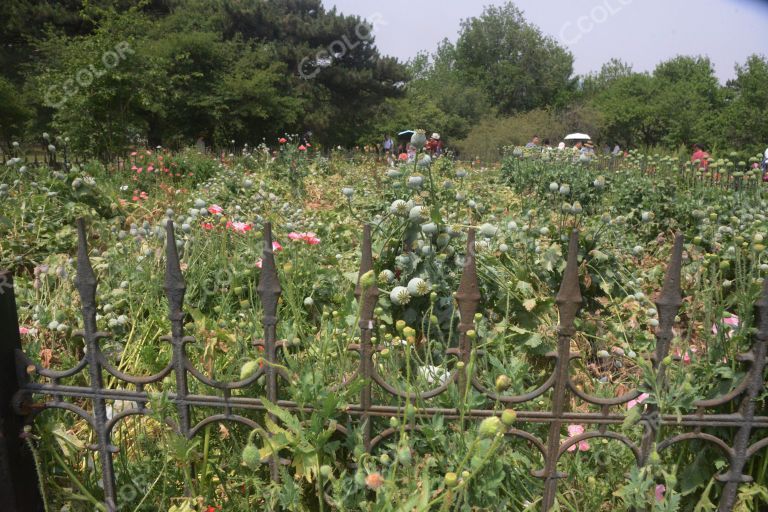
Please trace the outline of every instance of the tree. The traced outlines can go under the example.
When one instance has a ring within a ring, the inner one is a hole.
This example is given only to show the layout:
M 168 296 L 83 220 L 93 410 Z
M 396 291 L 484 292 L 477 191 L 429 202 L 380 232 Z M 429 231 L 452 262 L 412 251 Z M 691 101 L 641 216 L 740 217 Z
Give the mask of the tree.
M 24 97 L 16 87 L 11 82 L 0 76 L 0 144 L 9 149 L 13 141 L 18 139 L 23 135 L 25 127 L 24 126 L 31 116 L 30 110 L 26 102 Z
M 373 33 L 375 20 L 369 22 L 354 16 L 342 16 L 334 10 L 326 11 L 319 0 L 275 0 L 270 2 L 252 1 L 241 2 L 229 1 L 223 2 L 223 35 L 225 39 L 241 37 L 245 40 L 271 45 L 275 58 L 284 63 L 286 73 L 290 78 L 290 94 L 297 96 L 304 104 L 303 117 L 298 130 L 311 129 L 321 142 L 349 144 L 357 140 L 361 128 L 371 123 L 371 116 L 385 99 L 401 96 L 407 76 L 405 67 L 395 59 L 381 56 L 376 48 Z
M 752 152 L 763 151 L 768 143 L 768 60 L 765 56 L 751 55 L 743 65 L 736 65 L 736 79 L 729 81 L 726 85 L 727 104 L 720 115 L 721 143 L 749 148 Z
M 573 71 L 573 56 L 550 37 L 543 35 L 539 28 L 527 22 L 522 13 L 512 2 L 499 7 L 489 5 L 478 18 L 463 20 L 455 51 L 456 68 L 465 83 L 478 85 L 503 115 L 562 103 L 575 85 L 572 75 Z
M 592 98 L 596 95 L 605 90 L 618 79 L 624 78 L 633 75 L 632 66 L 619 59 L 614 58 L 602 65 L 599 72 L 586 75 L 581 81 L 578 90 L 578 96 L 581 98 Z
M 659 142 L 671 147 L 682 145 L 689 146 L 696 142 L 709 143 L 715 131 L 718 111 L 723 106 L 721 89 L 710 60 L 704 57 L 679 56 L 659 64 L 653 72 L 655 95 L 652 99 L 657 116 L 663 126 L 664 134 Z

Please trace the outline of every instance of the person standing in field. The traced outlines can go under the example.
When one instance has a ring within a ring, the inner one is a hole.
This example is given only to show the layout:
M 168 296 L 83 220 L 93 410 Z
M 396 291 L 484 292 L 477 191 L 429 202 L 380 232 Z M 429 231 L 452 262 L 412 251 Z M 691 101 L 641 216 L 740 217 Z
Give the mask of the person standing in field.
M 762 166 L 763 172 L 767 172 L 765 171 L 768 170 L 768 148 L 766 148 L 765 153 L 764 151 Z
M 701 144 L 697 143 L 693 145 L 694 151 L 690 158 L 690 162 L 695 163 L 698 159 L 699 163 L 699 168 L 707 169 L 709 163 L 708 158 L 710 157 L 709 153 L 705 151 L 704 146 Z
M 531 149 L 538 148 L 540 145 L 540 139 L 538 135 L 534 135 L 531 140 L 531 141 L 526 144 L 525 147 L 527 149 Z
M 384 136 L 383 148 L 385 155 L 389 156 L 392 152 L 393 146 L 393 142 L 389 134 Z

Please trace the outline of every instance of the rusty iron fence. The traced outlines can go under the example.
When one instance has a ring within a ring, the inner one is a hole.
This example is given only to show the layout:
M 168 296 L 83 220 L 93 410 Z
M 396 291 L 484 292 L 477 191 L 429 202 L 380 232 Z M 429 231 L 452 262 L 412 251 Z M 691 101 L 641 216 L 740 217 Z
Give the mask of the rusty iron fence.
M 638 389 L 610 399 L 590 395 L 572 381 L 571 362 L 580 355 L 571 351 L 571 341 L 576 333 L 575 320 L 582 302 L 577 263 L 579 232 L 571 232 L 565 270 L 556 301 L 560 316 L 556 350 L 548 354 L 555 368 L 540 387 L 523 395 L 505 396 L 484 387 L 477 375 L 470 374 L 470 362 L 475 346 L 473 318 L 481 300 L 474 253 L 475 230 L 469 230 L 464 270 L 455 296 L 459 311 L 458 344 L 447 352 L 456 359 L 445 382 L 431 390 L 417 393 L 399 390 L 386 381 L 374 365 L 374 355 L 385 348 L 372 343 L 375 306 L 379 292 L 375 285 L 355 290 L 361 311 L 359 342 L 347 347 L 360 355 L 357 376 L 364 379 L 358 402 L 343 411 L 362 431 L 365 450 L 371 451 L 399 429 L 388 428 L 375 433 L 372 418 L 399 415 L 403 406 L 374 403 L 374 386 L 400 399 L 427 400 L 457 385 L 461 396 L 470 388 L 487 397 L 486 407 L 469 409 L 426 407 L 416 409 L 416 418 L 428 418 L 440 415 L 448 419 L 468 418 L 481 419 L 501 413 L 493 404 L 516 405 L 518 424 L 548 424 L 548 434 L 543 440 L 521 428 L 507 428 L 505 435 L 521 438 L 542 454 L 543 468 L 531 468 L 532 475 L 543 480 L 542 510 L 550 510 L 555 503 L 558 481 L 567 475 L 557 470 L 558 460 L 571 446 L 590 438 L 608 438 L 624 444 L 633 454 L 638 466 L 644 466 L 654 449 L 661 451 L 679 442 L 698 440 L 711 443 L 723 452 L 729 467 L 716 477 L 723 484 L 718 511 L 732 511 L 740 485 L 753 480 L 745 472 L 746 461 L 768 445 L 768 435 L 752 441 L 753 434 L 768 428 L 768 416 L 758 415 L 758 398 L 763 391 L 768 341 L 768 279 L 754 308 L 757 329 L 751 349 L 739 358 L 747 368 L 744 379 L 730 392 L 720 397 L 695 402 L 696 412 L 679 416 L 661 413 L 654 404 L 646 405 L 640 421 L 645 427 L 639 443 L 611 427 L 623 424 L 626 415 L 618 407 L 640 396 Z M 80 219 L 76 284 L 81 302 L 84 329 L 78 333 L 88 347 L 82 360 L 72 368 L 58 372 L 38 366 L 22 350 L 11 274 L 0 274 L 0 396 L 0 499 L 24 512 L 41 510 L 34 465 L 23 441 L 24 426 L 32 423 L 36 415 L 46 409 L 64 409 L 81 417 L 92 428 L 96 441 L 91 448 L 99 453 L 104 506 L 111 512 L 119 509 L 112 455 L 120 449 L 112 443 L 112 432 L 118 422 L 130 415 L 149 415 L 150 396 L 144 387 L 173 375 L 176 390 L 168 395 L 179 415 L 174 430 L 190 439 L 211 423 L 232 421 L 257 429 L 257 423 L 237 411 L 267 411 L 261 399 L 232 395 L 233 390 L 246 388 L 263 376 L 265 380 L 265 398 L 290 412 L 298 412 L 300 405 L 280 398 L 280 387 L 289 383 L 280 365 L 280 343 L 276 337 L 278 305 L 281 289 L 274 260 L 270 223 L 264 226 L 263 265 L 257 289 L 263 306 L 264 339 L 253 344 L 262 350 L 267 363 L 250 377 L 233 383 L 210 379 L 192 365 L 185 347 L 195 339 L 184 334 L 184 299 L 186 287 L 175 242 L 173 223 L 168 222 L 164 289 L 169 303 L 170 334 L 162 339 L 172 344 L 172 358 L 165 368 L 153 376 L 128 375 L 113 367 L 100 349 L 100 341 L 110 335 L 98 329 L 96 318 L 96 277 L 89 261 L 85 223 Z M 656 300 L 659 322 L 654 353 L 649 355 L 659 386 L 665 386 L 665 357 L 669 354 L 674 320 L 682 301 L 680 281 L 684 237 L 677 234 L 661 292 Z M 364 227 L 359 277 L 373 268 L 370 226 Z M 574 422 L 593 426 L 581 434 L 562 440 L 563 426 Z M 191 394 L 190 378 L 221 392 L 221 396 Z M 523 407 L 551 390 L 551 409 L 546 411 Z M 107 403 L 118 399 L 136 406 L 107 417 Z M 87 371 L 89 386 L 63 385 L 61 380 Z M 193 408 L 212 408 L 221 410 L 192 425 Z M 279 481 L 281 459 L 269 459 L 270 477 Z M 590 412 L 573 411 L 572 401 L 597 406 Z M 674 435 L 660 440 L 660 428 L 674 426 Z M 104 387 L 104 373 L 118 379 L 116 387 Z M 76 404 L 90 401 L 92 413 Z M 712 411 L 730 405 L 732 413 Z M 728 433 L 729 443 L 715 433 Z

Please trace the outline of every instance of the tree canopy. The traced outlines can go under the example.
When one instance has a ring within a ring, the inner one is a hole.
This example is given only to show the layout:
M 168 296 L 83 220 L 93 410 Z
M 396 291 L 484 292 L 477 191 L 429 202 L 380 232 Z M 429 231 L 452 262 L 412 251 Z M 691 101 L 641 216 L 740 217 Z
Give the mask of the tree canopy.
M 768 59 L 758 54 L 735 66 L 736 78 L 720 85 L 710 60 L 704 56 L 678 56 L 658 64 L 652 72 L 638 72 L 621 59 L 611 59 L 596 73 L 574 76 L 572 54 L 530 22 L 512 2 L 485 8 L 479 16 L 463 20 L 456 41 L 445 40 L 406 63 L 381 55 L 374 41 L 376 19 L 367 20 L 326 9 L 321 0 L 30 0 L 8 0 L 0 28 L 0 144 L 9 147 L 11 140 L 53 129 L 70 137 L 71 145 L 103 157 L 139 143 L 182 146 L 202 137 L 209 143 L 273 141 L 282 134 L 312 132 L 315 141 L 328 145 L 348 145 L 378 141 L 383 134 L 418 127 L 441 132 L 444 138 L 471 153 L 481 141 L 483 149 L 522 142 L 534 132 L 556 134 L 566 130 L 589 131 L 598 141 L 630 147 L 653 146 L 682 147 L 698 141 L 707 145 L 757 149 L 768 141 Z

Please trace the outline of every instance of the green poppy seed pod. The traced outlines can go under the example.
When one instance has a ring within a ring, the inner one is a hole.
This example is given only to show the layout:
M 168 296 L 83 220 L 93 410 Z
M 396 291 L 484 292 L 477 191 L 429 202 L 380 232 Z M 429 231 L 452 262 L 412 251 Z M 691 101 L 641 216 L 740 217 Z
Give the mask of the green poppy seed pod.
M 328 465 L 324 465 L 320 466 L 319 471 L 320 475 L 327 480 L 331 478 L 332 476 L 332 468 Z
M 261 462 L 261 457 L 258 448 L 254 445 L 249 443 L 244 448 L 241 456 L 242 460 L 248 467 L 252 469 L 256 469 L 260 466 Z
M 410 301 L 410 295 L 407 288 L 402 286 L 396 286 L 390 293 L 390 299 L 393 304 L 398 305 L 407 305 Z
M 661 458 L 657 451 L 655 450 L 650 453 L 649 458 L 649 463 L 652 465 L 659 465 L 661 462 Z
M 369 270 L 363 274 L 360 278 L 360 285 L 364 288 L 368 288 L 374 285 L 376 281 L 376 275 L 373 270 Z
M 458 475 L 454 472 L 447 472 L 444 477 L 444 482 L 447 488 L 454 488 L 458 483 Z
M 549 185 L 549 190 L 552 192 L 556 192 L 558 191 L 560 187 L 558 183 L 554 182 L 551 182 Z
M 404 465 L 409 465 L 412 461 L 410 449 L 407 447 L 402 447 L 397 452 L 397 458 L 400 463 Z
M 397 331 L 402 333 L 406 326 L 407 325 L 405 321 L 403 320 L 397 320 L 395 325 L 397 330 Z
M 408 403 L 405 408 L 405 417 L 410 421 L 414 419 L 416 415 L 416 408 L 413 404 L 409 403 Z
M 395 429 L 399 428 L 400 424 L 400 422 L 398 418 L 393 416 L 389 418 L 389 424 L 391 428 Z
M 495 226 L 489 223 L 485 223 L 480 226 L 479 231 L 482 236 L 489 238 L 494 237 L 498 231 L 498 227 Z
M 438 229 L 436 224 L 432 222 L 428 222 L 430 223 L 423 224 L 421 227 L 422 232 L 427 235 L 431 235 L 437 232 Z
M 512 383 L 510 378 L 506 375 L 503 374 L 498 376 L 495 382 L 495 387 L 498 392 L 502 392 L 506 390 L 510 387 Z
M 502 431 L 503 427 L 500 419 L 496 416 L 492 416 L 484 419 L 480 424 L 478 431 L 480 436 L 486 438 L 492 437 L 496 435 Z
M 408 282 L 407 289 L 408 294 L 412 296 L 422 296 L 427 294 L 430 290 L 430 285 L 424 280 L 420 278 L 413 278 Z
M 240 380 L 244 380 L 252 376 L 258 371 L 259 367 L 259 362 L 254 360 L 253 361 L 249 361 L 243 364 L 241 368 L 240 375 Z
M 516 421 L 517 417 L 516 411 L 512 409 L 505 409 L 502 413 L 501 420 L 504 425 L 508 427 L 512 425 Z
M 389 284 L 395 281 L 395 273 L 390 270 L 386 269 L 379 272 L 378 278 L 379 282 L 383 284 Z
M 419 129 L 412 134 L 410 142 L 412 146 L 419 150 L 425 145 L 426 141 L 426 135 L 424 130 Z

